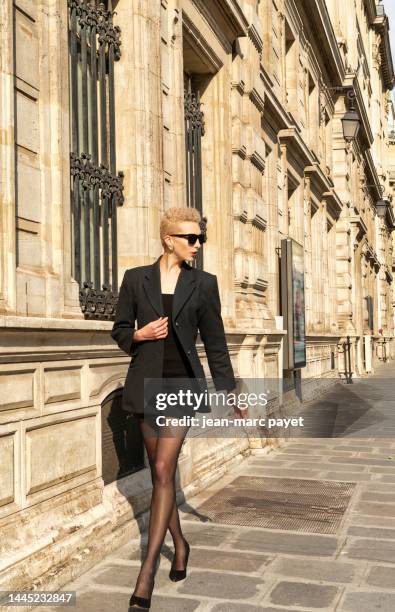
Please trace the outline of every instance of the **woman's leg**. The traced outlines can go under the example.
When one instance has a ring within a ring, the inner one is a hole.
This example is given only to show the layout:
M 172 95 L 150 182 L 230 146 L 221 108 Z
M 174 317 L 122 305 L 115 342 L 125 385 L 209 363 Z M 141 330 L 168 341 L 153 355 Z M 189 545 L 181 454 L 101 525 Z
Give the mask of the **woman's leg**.
M 185 566 L 185 556 L 186 554 L 185 539 L 182 532 L 178 509 L 175 499 L 168 527 L 174 543 L 175 553 L 173 564 L 174 569 L 182 570 Z M 138 418 L 139 427 L 143 436 L 145 446 L 150 466 L 152 484 L 154 484 L 154 473 L 157 448 L 158 436 L 151 428 L 147 430 L 147 426 L 142 418 Z
M 178 458 L 188 427 L 179 427 L 172 429 L 161 427 L 161 431 L 157 440 L 153 474 L 153 488 L 148 533 L 148 550 L 137 580 L 134 594 L 141 597 L 149 597 L 151 593 L 156 564 L 175 504 L 175 476 Z

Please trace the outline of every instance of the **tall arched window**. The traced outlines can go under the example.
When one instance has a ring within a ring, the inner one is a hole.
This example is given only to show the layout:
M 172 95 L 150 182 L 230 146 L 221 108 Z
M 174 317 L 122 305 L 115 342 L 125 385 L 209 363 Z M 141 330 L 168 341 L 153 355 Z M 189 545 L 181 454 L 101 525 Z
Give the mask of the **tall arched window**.
M 116 169 L 114 77 L 114 62 L 120 58 L 120 28 L 113 25 L 113 13 L 110 1 L 106 4 L 97 0 L 68 0 L 69 14 L 69 46 L 71 151 L 70 155 L 71 175 L 72 259 L 72 275 L 80 285 L 80 303 L 86 319 L 111 319 L 114 314 L 118 288 L 117 261 L 117 206 L 123 204 L 123 174 Z
M 201 145 L 201 138 L 204 134 L 204 115 L 201 109 L 200 97 L 199 90 L 194 90 L 192 83 L 192 79 L 190 75 L 184 74 L 184 114 L 185 128 L 186 178 L 186 186 L 187 206 L 194 207 L 203 215 L 202 194 L 202 168 Z M 196 268 L 203 269 L 203 248 L 200 248 L 195 261 Z M 200 226 L 205 230 L 205 219 Z

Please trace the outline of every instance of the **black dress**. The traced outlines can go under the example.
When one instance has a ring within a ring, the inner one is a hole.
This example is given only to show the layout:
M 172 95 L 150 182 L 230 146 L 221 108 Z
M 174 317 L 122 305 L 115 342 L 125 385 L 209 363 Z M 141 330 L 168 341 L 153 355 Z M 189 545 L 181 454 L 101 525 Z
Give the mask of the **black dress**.
M 193 405 L 170 405 L 166 403 L 166 408 L 158 409 L 156 401 L 157 394 L 161 393 L 172 394 L 178 394 L 181 390 L 186 393 L 189 389 L 193 392 L 201 391 L 194 381 L 194 373 L 183 348 L 175 332 L 172 320 L 173 294 L 162 293 L 162 299 L 164 315 L 168 317 L 168 333 L 164 340 L 163 361 L 162 380 L 156 379 L 150 382 L 150 386 L 147 390 L 145 409 L 145 416 L 155 427 L 155 418 L 159 415 L 163 415 L 167 417 L 182 417 L 186 415 L 193 416 L 198 412 L 203 412 L 207 411 L 203 409 L 195 411 Z M 185 379 L 178 382 L 172 379 Z
M 162 376 L 165 378 L 178 378 L 182 377 L 187 378 L 194 376 L 192 369 L 187 358 L 180 342 L 174 330 L 172 319 L 173 294 L 162 293 L 162 299 L 164 311 L 164 316 L 168 316 L 168 334 L 164 341 L 163 370 Z

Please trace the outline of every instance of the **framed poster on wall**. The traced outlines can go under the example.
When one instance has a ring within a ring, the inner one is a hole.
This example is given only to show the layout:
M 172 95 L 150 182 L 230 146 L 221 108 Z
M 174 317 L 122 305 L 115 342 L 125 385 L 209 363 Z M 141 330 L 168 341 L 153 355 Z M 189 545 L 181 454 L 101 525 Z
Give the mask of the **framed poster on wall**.
M 290 238 L 286 238 L 281 241 L 281 290 L 282 312 L 284 325 L 287 330 L 287 335 L 284 339 L 284 369 L 298 369 L 306 366 L 305 310 L 304 283 L 304 249 L 302 245 Z

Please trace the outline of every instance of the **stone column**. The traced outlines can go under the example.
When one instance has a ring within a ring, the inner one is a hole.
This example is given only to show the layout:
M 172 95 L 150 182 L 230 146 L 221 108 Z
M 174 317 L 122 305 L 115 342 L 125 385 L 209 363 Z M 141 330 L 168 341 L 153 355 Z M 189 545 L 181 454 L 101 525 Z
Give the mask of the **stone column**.
M 186 201 L 184 112 L 183 42 L 182 29 L 182 11 L 177 0 L 161 0 L 161 94 L 163 134 L 164 209 L 174 206 L 186 206 Z
M 330 309 L 331 305 L 330 300 L 330 286 L 329 263 L 328 227 L 327 214 L 327 203 L 325 199 L 323 199 L 321 204 L 322 224 L 322 264 L 321 266 L 323 282 L 322 302 L 323 314 L 323 332 L 330 334 Z
M 311 179 L 307 175 L 304 180 L 305 182 L 304 196 L 305 208 L 305 276 L 305 305 L 306 327 L 306 334 L 311 334 L 313 329 L 313 285 L 312 262 L 312 220 L 311 216 L 312 212 L 312 207 L 310 190 L 311 186 Z
M 161 3 L 148 0 L 139 0 L 132 3 L 128 0 L 120 0 L 116 6 L 117 13 L 115 22 L 122 25 L 122 56 L 116 67 L 116 89 L 115 93 L 117 117 L 116 128 L 117 152 L 117 167 L 124 172 L 124 189 L 125 201 L 122 207 L 118 208 L 118 260 L 120 272 L 119 277 L 121 283 L 124 270 L 129 267 L 149 263 L 160 254 L 159 221 L 162 209 L 163 189 L 162 136 L 161 71 L 160 63 L 161 51 Z
M 15 204 L 14 127 L 15 123 L 14 114 L 13 35 L 13 6 L 11 2 L 0 2 L 0 143 L 0 313 L 14 312 L 16 305 L 15 280 L 16 256 L 15 231 Z
M 353 249 L 350 225 L 348 219 L 351 200 L 349 179 L 350 173 L 349 151 L 343 137 L 341 119 L 345 111 L 345 100 L 339 100 L 333 119 L 333 173 L 336 191 L 344 205 L 336 227 L 336 265 L 337 285 L 338 319 L 339 332 L 344 335 L 353 335 L 355 331 L 353 319 L 352 274 Z

